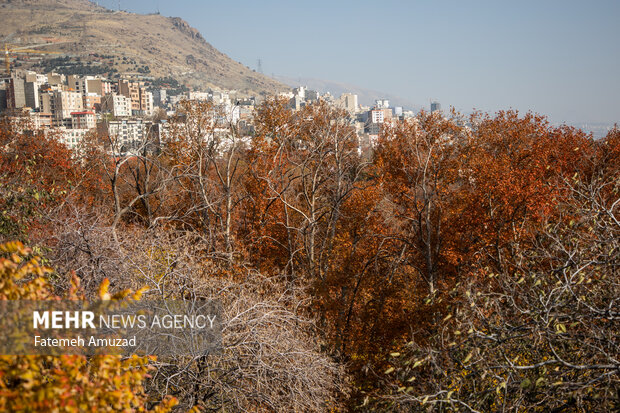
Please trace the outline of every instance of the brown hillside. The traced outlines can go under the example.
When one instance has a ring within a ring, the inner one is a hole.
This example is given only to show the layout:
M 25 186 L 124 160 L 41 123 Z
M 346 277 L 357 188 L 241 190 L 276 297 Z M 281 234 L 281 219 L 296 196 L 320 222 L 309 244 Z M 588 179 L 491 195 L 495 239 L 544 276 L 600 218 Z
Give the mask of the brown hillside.
M 131 72 L 138 67 L 148 66 L 152 77 L 172 76 L 191 86 L 203 88 L 216 87 L 238 90 L 243 93 L 268 94 L 289 88 L 283 84 L 251 70 L 220 52 L 208 43 L 197 30 L 178 17 L 165 17 L 157 14 L 145 15 L 107 10 L 86 0 L 0 0 L 0 38 L 2 42 L 19 45 L 45 43 L 51 41 L 58 44 L 40 47 L 39 50 L 49 50 L 60 51 L 70 56 L 87 56 L 93 53 L 115 57 L 106 60 L 105 64 L 110 64 L 121 73 Z

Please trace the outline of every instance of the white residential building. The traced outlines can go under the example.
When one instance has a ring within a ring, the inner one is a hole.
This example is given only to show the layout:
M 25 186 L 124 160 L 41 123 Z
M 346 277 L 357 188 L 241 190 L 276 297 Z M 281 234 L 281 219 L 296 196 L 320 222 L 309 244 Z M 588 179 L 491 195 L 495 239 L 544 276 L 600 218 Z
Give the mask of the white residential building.
M 211 94 L 207 92 L 191 91 L 190 91 L 188 95 L 188 99 L 191 100 L 207 101 L 211 100 L 212 96 Z
M 127 117 L 131 116 L 132 112 L 131 107 L 131 99 L 123 95 L 115 94 L 109 94 L 102 97 L 101 107 L 101 111 L 105 113 L 111 113 L 115 117 Z
M 96 127 L 96 117 L 93 111 L 84 111 L 80 112 L 71 112 L 72 126 L 73 129 L 91 129 Z
M 71 119 L 71 112 L 79 112 L 83 110 L 83 101 L 81 93 L 70 91 L 54 91 L 51 100 L 51 113 L 53 114 L 56 124 L 59 125 L 63 119 Z
M 79 145 L 83 140 L 85 135 L 91 131 L 88 129 L 74 129 L 59 127 L 60 128 L 50 129 L 51 133 L 57 133 L 60 141 L 64 144 L 71 149 L 73 149 Z
M 102 122 L 97 125 L 98 131 L 102 135 L 111 137 L 118 147 L 118 150 L 125 151 L 138 147 L 144 143 L 152 125 L 152 122 L 147 122 L 141 119 L 121 119 L 123 120 L 108 121 Z
M 351 113 L 356 113 L 358 110 L 358 96 L 355 94 L 347 93 L 343 93 L 340 98 L 339 103 L 340 106 Z

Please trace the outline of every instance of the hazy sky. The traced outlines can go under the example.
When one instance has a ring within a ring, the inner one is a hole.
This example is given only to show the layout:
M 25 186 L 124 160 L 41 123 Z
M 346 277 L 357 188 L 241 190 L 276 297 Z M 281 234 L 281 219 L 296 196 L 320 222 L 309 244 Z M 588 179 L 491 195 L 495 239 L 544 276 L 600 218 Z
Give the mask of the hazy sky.
M 314 1 L 238 0 L 233 2 L 204 0 L 121 0 L 121 9 L 144 13 L 154 12 L 158 7 L 162 15 L 181 17 L 197 28 L 211 45 L 255 70 L 260 57 L 264 73 L 298 77 L 311 77 L 347 83 L 398 95 L 420 105 L 427 105 L 430 99 L 438 99 L 444 108 L 451 106 L 466 112 L 474 108 L 487 111 L 510 108 L 535 111 L 547 115 L 555 122 L 620 122 L 620 1 L 574 0 L 503 1 L 449 0 Z M 113 8 L 118 8 L 118 0 L 99 0 L 100 4 Z

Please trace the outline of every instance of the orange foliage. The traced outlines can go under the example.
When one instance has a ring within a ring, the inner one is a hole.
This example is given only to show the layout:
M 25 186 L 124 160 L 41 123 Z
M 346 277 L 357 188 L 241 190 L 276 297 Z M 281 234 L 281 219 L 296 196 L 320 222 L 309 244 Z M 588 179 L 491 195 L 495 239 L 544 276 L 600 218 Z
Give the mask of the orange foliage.
M 97 356 L 90 358 L 74 355 L 65 356 L 0 356 L 0 410 L 15 412 L 47 411 L 80 412 L 120 411 L 129 412 L 143 411 L 164 412 L 169 411 L 177 402 L 170 397 L 152 409 L 146 406 L 153 402 L 147 398 L 142 385 L 149 372 L 149 359 L 133 356 L 124 360 L 119 356 Z M 71 291 L 64 297 L 56 296 L 43 276 L 50 270 L 40 264 L 40 258 L 31 256 L 31 251 L 18 242 L 0 244 L 0 300 L 28 299 L 33 300 L 79 299 L 79 279 L 73 278 Z M 110 298 L 125 296 L 130 293 L 126 291 Z M 106 288 L 102 288 L 101 295 L 109 295 Z

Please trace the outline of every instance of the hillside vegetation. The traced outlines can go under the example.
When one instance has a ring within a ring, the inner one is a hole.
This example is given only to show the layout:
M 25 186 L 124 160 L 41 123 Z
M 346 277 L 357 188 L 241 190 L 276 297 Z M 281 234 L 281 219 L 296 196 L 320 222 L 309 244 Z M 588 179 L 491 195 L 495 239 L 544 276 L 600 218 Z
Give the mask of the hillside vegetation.
M 288 88 L 284 85 L 250 69 L 228 57 L 209 44 L 197 30 L 178 17 L 166 17 L 158 14 L 142 15 L 133 13 L 113 11 L 98 6 L 86 0 L 45 0 L 39 1 L 17 0 L 0 0 L 0 11 L 2 23 L 0 27 L 0 38 L 4 42 L 17 45 L 28 45 L 52 42 L 56 44 L 37 48 L 40 50 L 59 51 L 70 56 L 92 59 L 93 54 L 103 58 L 95 59 L 94 64 L 108 66 L 120 73 L 131 72 L 146 74 L 153 77 L 172 76 L 192 86 L 200 88 L 217 87 L 255 94 L 268 94 Z M 37 57 L 20 57 L 20 63 L 25 64 Z M 44 58 L 57 58 L 59 55 L 49 55 Z M 149 72 L 143 70 L 146 65 Z

